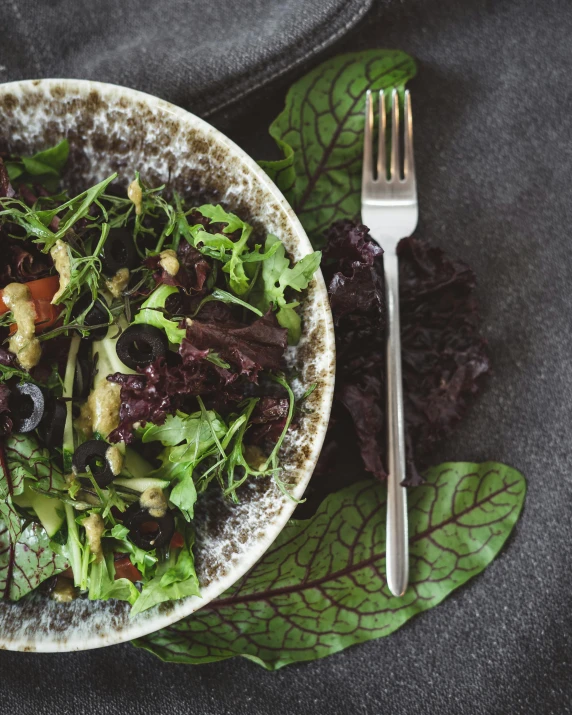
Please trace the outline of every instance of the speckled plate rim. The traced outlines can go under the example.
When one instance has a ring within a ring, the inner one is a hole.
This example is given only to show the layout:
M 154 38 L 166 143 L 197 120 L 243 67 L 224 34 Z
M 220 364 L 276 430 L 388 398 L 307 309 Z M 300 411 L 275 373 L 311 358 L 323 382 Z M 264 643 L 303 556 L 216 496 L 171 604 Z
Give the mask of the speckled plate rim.
M 192 597 L 177 602 L 168 614 L 158 612 L 152 620 L 133 620 L 118 633 L 91 634 L 80 641 L 72 640 L 48 642 L 41 642 L 21 637 L 5 638 L 0 632 L 0 648 L 14 651 L 53 652 L 67 652 L 93 649 L 130 641 L 160 630 L 190 615 L 224 592 L 244 575 L 262 556 L 276 539 L 291 517 L 297 503 L 289 498 L 271 527 L 227 574 L 204 588 L 200 597 Z M 299 220 L 281 192 L 264 171 L 245 151 L 209 123 L 188 111 L 150 94 L 118 85 L 88 80 L 51 78 L 38 80 L 24 80 L 0 84 L 0 93 L 16 90 L 20 92 L 49 89 L 59 84 L 86 94 L 93 90 L 129 97 L 172 115 L 183 122 L 204 132 L 205 137 L 214 137 L 251 172 L 261 187 L 265 189 L 282 208 L 291 226 L 303 255 L 314 250 Z M 296 500 L 301 498 L 312 475 L 325 438 L 332 404 L 335 378 L 335 342 L 333 322 L 325 283 L 320 270 L 315 277 L 315 295 L 323 310 L 324 345 L 329 357 L 326 367 L 322 372 L 320 417 L 298 481 L 292 492 Z

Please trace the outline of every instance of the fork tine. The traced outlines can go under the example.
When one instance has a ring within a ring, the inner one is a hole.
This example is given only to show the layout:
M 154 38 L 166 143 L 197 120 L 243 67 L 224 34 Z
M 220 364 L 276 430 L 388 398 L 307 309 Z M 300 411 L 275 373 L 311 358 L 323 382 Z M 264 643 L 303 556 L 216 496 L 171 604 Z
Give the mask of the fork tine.
M 386 123 L 385 100 L 385 95 L 383 90 L 380 90 L 379 95 L 379 118 L 378 141 L 377 174 L 377 180 L 383 179 L 386 180 L 387 176 L 386 143 Z
M 371 99 L 371 91 L 368 89 L 365 96 L 365 126 L 363 136 L 363 156 L 362 179 L 362 184 L 373 181 L 373 154 L 372 147 L 373 125 L 373 107 Z
M 413 132 L 411 102 L 411 98 L 409 90 L 406 90 L 404 100 L 404 180 L 411 180 L 414 176 Z
M 400 177 L 399 161 L 400 157 L 399 148 L 399 100 L 397 90 L 393 88 L 391 97 L 392 101 L 392 114 L 391 137 L 391 156 L 390 177 L 390 181 L 398 181 Z
M 373 111 L 371 91 L 367 89 L 366 96 L 364 139 L 362 178 L 362 184 L 365 184 L 373 180 L 373 165 L 372 146 L 373 124 Z

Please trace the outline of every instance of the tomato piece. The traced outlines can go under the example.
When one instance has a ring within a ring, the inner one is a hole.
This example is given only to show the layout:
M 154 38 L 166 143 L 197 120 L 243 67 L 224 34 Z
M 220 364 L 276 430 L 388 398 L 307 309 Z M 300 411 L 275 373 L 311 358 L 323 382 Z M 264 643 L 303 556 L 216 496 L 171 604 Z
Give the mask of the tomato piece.
M 40 333 L 54 326 L 58 319 L 63 307 L 50 304 L 59 287 L 59 276 L 50 276 L 45 278 L 40 279 L 26 283 L 30 291 L 36 313 L 36 320 L 37 332 Z M 0 315 L 5 313 L 9 310 L 2 299 L 2 294 L 0 291 Z M 9 333 L 12 335 L 17 331 L 17 324 L 13 323 L 10 327 Z
M 59 288 L 59 276 L 50 276 L 48 277 L 25 283 L 29 287 L 32 300 L 42 300 L 50 303 Z M 2 300 L 2 293 L 0 290 L 0 315 L 6 313 L 9 309 Z
M 43 300 L 34 300 L 33 302 L 36 315 L 36 332 L 41 333 L 55 325 L 58 321 L 62 308 L 61 306 L 52 305 L 51 303 Z M 9 334 L 12 335 L 17 331 L 17 323 L 11 323 L 9 330 Z
M 183 536 L 180 532 L 176 531 L 175 532 L 172 537 L 170 543 L 170 548 L 174 549 L 175 548 L 182 548 L 184 545 L 184 538 Z
M 30 282 L 26 284 L 30 290 L 32 299 L 37 300 L 41 300 L 49 302 L 52 300 L 59 288 L 59 275 L 47 277 Z
M 128 555 L 117 555 L 114 560 L 115 574 L 115 580 L 122 578 L 125 578 L 133 582 L 140 581 L 142 580 L 142 576 L 138 569 L 133 565 Z

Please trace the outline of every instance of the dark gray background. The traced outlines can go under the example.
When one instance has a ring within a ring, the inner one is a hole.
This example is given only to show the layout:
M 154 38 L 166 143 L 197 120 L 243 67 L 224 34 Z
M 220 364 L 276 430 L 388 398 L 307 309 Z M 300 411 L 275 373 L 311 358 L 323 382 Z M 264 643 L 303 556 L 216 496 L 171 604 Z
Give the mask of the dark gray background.
M 572 372 L 571 290 L 572 146 L 570 124 L 572 105 L 572 5 L 566 0 L 482 0 L 405 0 L 376 5 L 364 22 L 323 55 L 368 47 L 396 47 L 412 53 L 419 61 L 419 77 L 412 83 L 421 210 L 420 233 L 469 262 L 479 275 L 482 309 L 496 369 L 485 393 L 441 456 L 453 459 L 504 461 L 524 471 L 530 487 L 523 516 L 502 555 L 482 574 L 436 608 L 414 619 L 390 637 L 352 648 L 324 660 L 271 673 L 241 659 L 199 667 L 166 664 L 128 645 L 64 656 L 0 653 L 1 713 L 190 713 L 219 715 L 426 714 L 572 713 L 572 573 L 569 553 L 572 543 L 572 466 L 570 457 Z M 280 109 L 286 85 L 282 79 L 240 105 L 209 118 L 257 158 L 270 157 L 271 144 L 265 136 L 268 123 Z M 302 65 L 287 80 L 300 75 Z

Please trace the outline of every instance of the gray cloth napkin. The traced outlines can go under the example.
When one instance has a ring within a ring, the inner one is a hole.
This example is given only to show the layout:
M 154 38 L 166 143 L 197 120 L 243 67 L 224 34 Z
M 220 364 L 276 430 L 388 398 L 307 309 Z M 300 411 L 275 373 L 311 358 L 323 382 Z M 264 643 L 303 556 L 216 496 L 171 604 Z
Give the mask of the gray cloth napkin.
M 0 5 L 0 82 L 32 78 L 58 77 L 91 79 L 129 86 L 161 97 L 204 116 L 233 103 L 317 53 L 340 37 L 366 13 L 372 0 L 210 0 L 97 0 L 55 0 L 40 3 L 35 0 L 1 0 Z

